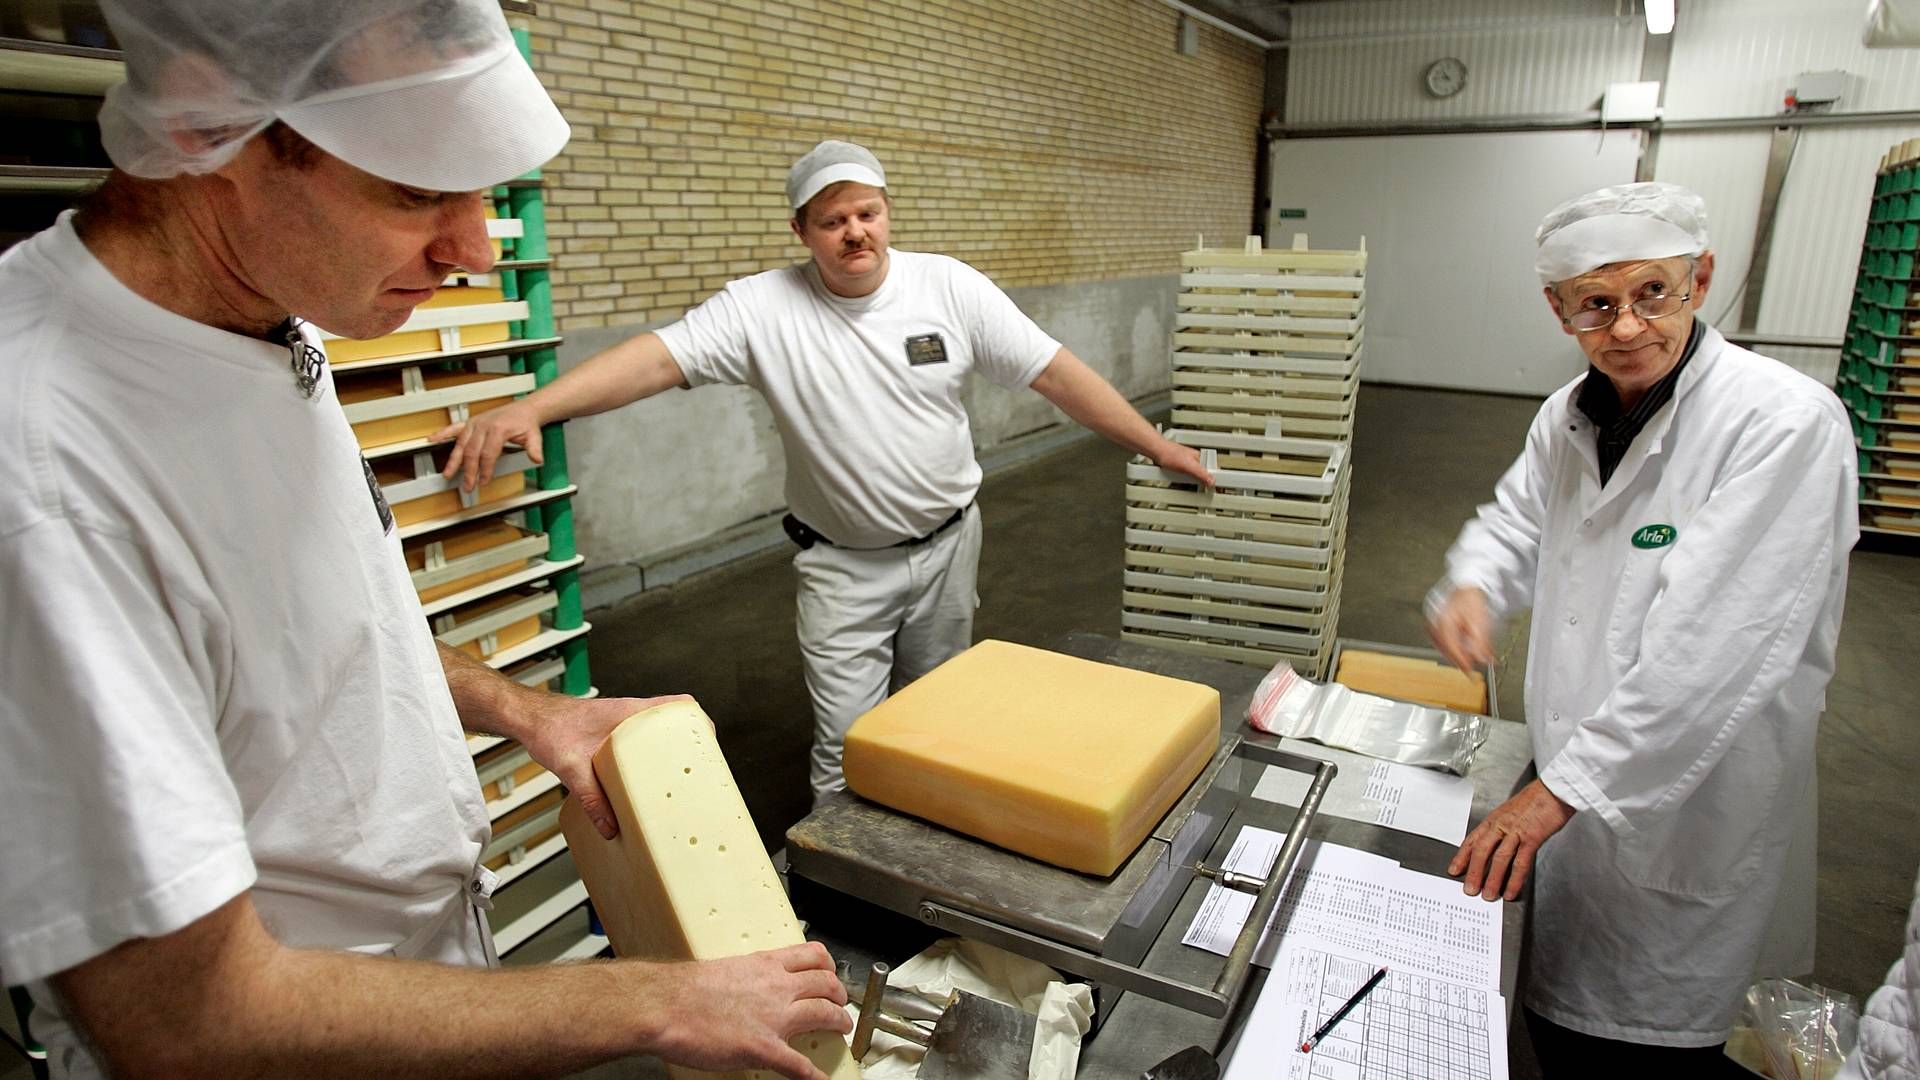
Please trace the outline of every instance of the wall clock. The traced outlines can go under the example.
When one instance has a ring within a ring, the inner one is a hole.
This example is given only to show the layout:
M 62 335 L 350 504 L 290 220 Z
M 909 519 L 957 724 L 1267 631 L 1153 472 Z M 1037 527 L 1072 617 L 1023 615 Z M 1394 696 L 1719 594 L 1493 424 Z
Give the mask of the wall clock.
M 1425 88 L 1430 95 L 1437 98 L 1447 98 L 1459 93 L 1466 85 L 1467 69 L 1463 61 L 1457 58 L 1447 57 L 1435 61 L 1426 68 L 1423 79 Z

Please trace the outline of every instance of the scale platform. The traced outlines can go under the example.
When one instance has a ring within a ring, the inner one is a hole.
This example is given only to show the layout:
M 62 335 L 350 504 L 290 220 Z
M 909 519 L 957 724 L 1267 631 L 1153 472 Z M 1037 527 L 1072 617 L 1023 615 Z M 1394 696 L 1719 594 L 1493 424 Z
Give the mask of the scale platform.
M 1112 876 L 1102 878 L 1056 867 L 842 792 L 822 804 L 785 834 L 789 872 L 825 888 L 907 916 L 943 932 L 982 941 L 1085 978 L 1095 985 L 1102 1020 L 1122 992 L 1134 992 L 1209 1016 L 1227 1016 L 1246 985 L 1258 929 L 1267 923 L 1334 772 L 1334 765 L 1227 733 L 1207 766 L 1144 842 Z M 1212 986 L 1191 985 L 1140 966 L 1196 875 L 1257 895 L 1253 914 Z M 1314 776 L 1271 875 L 1266 880 L 1235 875 L 1202 864 L 1236 808 L 1248 799 L 1266 764 L 1288 768 Z M 1072 637 L 1062 650 L 1106 661 L 1117 645 L 1121 664 L 1131 659 L 1127 645 L 1089 636 L 1078 650 Z M 1228 686 L 1245 683 L 1246 668 L 1222 664 L 1233 671 Z M 1245 692 L 1236 703 L 1223 699 L 1223 716 L 1244 708 Z

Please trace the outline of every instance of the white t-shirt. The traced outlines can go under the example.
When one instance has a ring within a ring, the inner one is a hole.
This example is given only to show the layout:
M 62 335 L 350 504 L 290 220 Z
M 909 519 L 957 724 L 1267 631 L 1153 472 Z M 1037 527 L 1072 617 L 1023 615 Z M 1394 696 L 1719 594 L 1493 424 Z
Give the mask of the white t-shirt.
M 126 289 L 90 254 L 66 218 L 0 258 L 0 742 L 0 981 L 34 984 L 37 1028 L 60 1072 L 96 1073 L 40 981 L 132 938 L 166 935 L 248 890 L 268 929 L 286 944 L 485 964 L 482 934 L 468 891 L 491 891 L 477 860 L 488 835 L 487 816 L 456 713 L 399 545 L 326 375 L 311 401 L 300 392 L 284 346 L 216 330 L 165 311 Z
M 786 495 L 792 514 L 837 544 L 857 548 L 880 548 L 933 531 L 974 498 L 981 478 L 960 393 L 968 372 L 978 370 L 1000 386 L 1025 389 L 1061 348 L 982 273 L 951 257 L 892 249 L 884 284 L 867 297 L 843 298 L 825 288 L 812 261 L 735 280 L 660 334 L 691 386 L 722 383 L 752 385 L 768 400 L 784 443 L 787 463 Z

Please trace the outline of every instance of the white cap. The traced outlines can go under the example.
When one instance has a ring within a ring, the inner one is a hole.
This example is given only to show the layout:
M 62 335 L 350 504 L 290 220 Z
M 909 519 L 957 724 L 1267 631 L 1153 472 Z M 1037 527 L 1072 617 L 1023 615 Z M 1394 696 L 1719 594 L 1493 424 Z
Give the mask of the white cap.
M 845 141 L 827 140 L 819 143 L 794 163 L 790 170 L 787 185 L 787 193 L 790 206 L 796 213 L 825 188 L 838 182 L 855 182 L 883 189 L 887 186 L 884 171 L 876 157 L 864 147 Z
M 1565 202 L 1545 215 L 1536 233 L 1537 253 L 1535 268 L 1544 283 L 1551 285 L 1614 263 L 1699 254 L 1709 248 L 1704 200 L 1690 189 L 1664 182 L 1643 182 L 1602 188 Z
M 273 0 L 104 0 L 103 7 L 126 56 L 127 81 L 110 89 L 100 115 L 103 143 L 116 166 L 129 173 L 154 179 L 216 170 L 234 157 L 247 140 L 278 120 L 330 154 L 378 177 L 429 191 L 475 191 L 513 179 L 545 163 L 566 144 L 571 130 L 517 48 L 496 0 Z

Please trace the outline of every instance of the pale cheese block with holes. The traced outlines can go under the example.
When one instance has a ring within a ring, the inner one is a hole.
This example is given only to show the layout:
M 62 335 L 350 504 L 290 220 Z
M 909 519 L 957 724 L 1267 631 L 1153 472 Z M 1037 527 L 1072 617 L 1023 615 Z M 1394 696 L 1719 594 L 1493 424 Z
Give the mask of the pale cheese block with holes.
M 849 788 L 867 799 L 1037 859 L 1084 873 L 1109 876 L 1136 850 L 1214 755 L 1220 737 L 1220 697 L 1212 687 L 1001 641 L 986 640 L 941 665 L 855 721 L 845 738 L 844 772 Z
M 804 936 L 717 743 L 708 716 L 692 701 L 663 704 L 625 719 L 593 757 L 594 770 L 606 792 L 620 828 L 616 840 L 603 840 L 572 796 L 562 808 L 561 823 L 576 864 L 617 956 L 657 961 L 709 960 L 801 944 Z M 790 1043 L 835 1080 L 856 1080 L 861 1074 L 843 1037 L 831 1030 L 797 1036 Z M 669 1071 L 684 1078 L 713 1075 L 674 1067 Z M 774 1074 L 750 1071 L 732 1075 L 774 1080 Z

